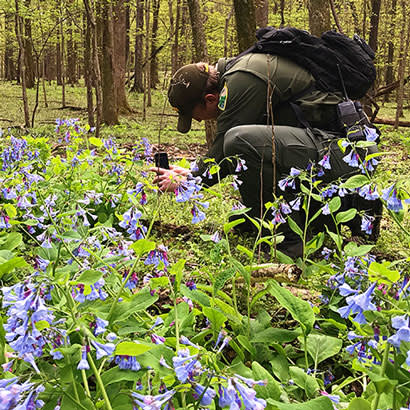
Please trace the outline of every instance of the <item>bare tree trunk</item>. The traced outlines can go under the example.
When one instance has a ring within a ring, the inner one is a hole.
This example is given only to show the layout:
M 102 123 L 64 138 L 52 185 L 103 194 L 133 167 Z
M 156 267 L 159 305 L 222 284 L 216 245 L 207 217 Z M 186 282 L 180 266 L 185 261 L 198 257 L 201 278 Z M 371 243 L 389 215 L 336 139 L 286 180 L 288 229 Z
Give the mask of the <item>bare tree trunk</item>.
M 369 42 L 369 46 L 376 52 L 377 52 L 378 46 L 378 32 L 380 12 L 381 4 L 381 0 L 371 0 L 371 8 L 370 25 Z
M 24 112 L 25 123 L 25 127 L 29 128 L 30 126 L 29 110 L 27 94 L 26 85 L 25 60 L 25 51 L 22 33 L 23 33 L 23 20 L 21 16 L 19 16 L 19 0 L 15 0 L 16 13 L 15 18 L 15 28 L 17 40 L 19 45 L 20 53 L 20 75 L 22 87 L 22 93 Z
M 103 107 L 102 105 L 103 119 L 104 123 L 108 125 L 113 125 L 118 124 L 118 112 L 115 88 L 114 71 L 114 42 L 113 35 L 114 31 L 113 24 L 113 14 L 112 3 L 104 0 L 102 7 L 102 17 L 101 21 L 102 39 L 102 85 Z
M 132 111 L 128 103 L 126 94 L 125 85 L 127 55 L 127 45 L 126 47 L 127 39 L 127 32 L 126 28 L 127 24 L 125 0 L 117 0 L 113 5 L 113 10 L 114 18 L 113 22 L 114 36 L 114 78 L 116 98 L 117 108 L 120 113 L 128 114 Z
M 77 75 L 77 53 L 75 47 L 75 43 L 74 39 L 73 32 L 75 28 L 74 24 L 73 17 L 70 16 L 67 23 L 67 83 L 71 85 L 76 84 L 78 80 Z M 73 0 L 69 0 L 70 6 L 73 2 Z
M 93 94 L 92 87 L 93 83 L 92 66 L 92 28 L 91 24 L 87 24 L 87 17 L 85 14 L 84 23 L 84 29 L 85 33 L 84 42 L 84 78 L 87 91 L 87 103 L 88 123 L 91 127 L 95 127 L 94 114 Z
M 61 75 L 62 97 L 62 108 L 65 108 L 66 105 L 65 92 L 65 40 L 63 22 L 62 18 L 60 18 L 60 33 L 61 43 L 60 47 L 61 51 Z M 62 17 L 63 13 L 62 1 L 60 0 L 60 16 Z
M 136 0 L 136 24 L 135 47 L 134 75 L 134 83 L 132 89 L 132 91 L 140 93 L 144 91 L 143 78 L 143 38 L 144 16 L 144 0 Z
M 308 0 L 309 22 L 309 27 L 310 31 L 313 35 L 320 36 L 324 32 L 330 30 L 331 26 L 330 17 L 330 9 L 328 0 Z
M 355 33 L 359 34 L 361 32 L 360 28 L 358 15 L 356 7 L 354 0 L 350 0 L 349 3 L 349 5 L 351 9 L 353 21 L 354 29 Z M 361 35 L 364 39 L 364 35 L 362 32 Z
M 391 7 L 389 13 L 388 38 L 389 38 L 388 45 L 387 67 L 385 77 L 385 82 L 386 86 L 390 84 L 394 81 L 393 65 L 394 53 L 394 45 L 393 40 L 395 36 L 396 20 L 396 16 L 397 0 L 392 0 Z M 384 102 L 389 102 L 391 96 L 387 93 L 384 97 Z
M 144 70 L 145 75 L 144 86 L 144 106 L 150 107 L 152 106 L 151 95 L 151 79 L 150 68 L 151 68 L 149 59 L 150 57 L 150 46 L 149 41 L 151 29 L 150 31 L 150 9 L 151 5 L 150 0 L 146 0 L 145 5 L 145 23 L 146 31 L 145 54 L 145 72 Z M 145 118 L 145 107 L 144 109 L 144 120 Z
M 255 15 L 256 23 L 257 27 L 264 27 L 268 25 L 268 16 L 269 12 L 268 5 L 268 0 L 254 0 L 255 4 Z
M 151 33 L 151 54 L 150 69 L 151 83 L 151 87 L 155 89 L 159 81 L 158 68 L 157 46 L 158 26 L 159 18 L 160 0 L 153 0 L 152 8 L 153 10 L 152 35 Z
M 42 82 L 43 95 L 44 99 L 44 104 L 45 108 L 48 108 L 48 104 L 47 97 L 45 81 L 46 81 L 46 65 L 47 64 L 43 63 L 43 67 Z M 44 59 L 45 61 L 45 58 Z
M 194 50 L 194 57 L 195 61 L 208 61 L 208 55 L 205 35 L 203 23 L 203 19 L 200 8 L 199 1 L 197 0 L 187 0 L 190 17 L 192 31 L 192 35 Z
M 5 68 L 4 78 L 9 81 L 15 80 L 16 76 L 16 69 L 14 61 L 14 48 L 12 42 L 12 32 L 9 30 L 5 30 L 5 41 L 4 64 L 4 70 Z M 13 23 L 13 17 L 12 13 L 5 13 L 5 23 L 7 27 L 12 27 Z
M 35 67 L 32 50 L 32 39 L 31 18 L 29 17 L 24 17 L 24 35 L 23 42 L 25 50 L 24 51 L 25 56 L 26 76 L 26 84 L 27 88 L 33 88 L 35 85 Z M 25 0 L 24 6 L 28 9 L 30 6 L 31 0 Z M 29 16 L 29 13 L 25 14 Z
M 58 27 L 57 32 L 56 52 L 56 79 L 57 85 L 62 85 L 61 66 L 62 66 L 61 49 L 61 39 L 60 30 Z
M 224 35 L 224 57 L 228 57 L 228 39 L 229 27 L 229 23 L 232 17 L 234 11 L 232 7 L 225 20 Z
M 400 49 L 399 68 L 398 72 L 399 82 L 399 87 L 397 93 L 397 97 L 396 101 L 397 105 L 396 112 L 394 128 L 397 129 L 399 125 L 400 117 L 403 111 L 404 91 L 404 80 L 407 60 L 409 48 L 410 36 L 410 19 L 406 15 L 406 0 L 401 0 L 403 21 L 402 24 L 401 40 Z M 407 34 L 406 31 L 406 25 L 407 27 Z
M 99 137 L 102 120 L 102 96 L 101 75 L 100 64 L 98 56 L 98 41 L 97 26 L 94 13 L 94 9 L 95 9 L 93 0 L 90 5 L 90 0 L 83 0 L 86 11 L 88 24 L 89 24 L 91 28 L 92 48 L 92 58 L 94 73 L 93 75 L 96 92 L 96 103 L 97 115 L 95 127 L 96 127 L 96 136 Z
M 236 28 L 239 50 L 241 52 L 252 46 L 254 44 L 255 40 L 256 23 L 254 1 L 252 0 L 233 0 L 234 12 L 235 12 Z

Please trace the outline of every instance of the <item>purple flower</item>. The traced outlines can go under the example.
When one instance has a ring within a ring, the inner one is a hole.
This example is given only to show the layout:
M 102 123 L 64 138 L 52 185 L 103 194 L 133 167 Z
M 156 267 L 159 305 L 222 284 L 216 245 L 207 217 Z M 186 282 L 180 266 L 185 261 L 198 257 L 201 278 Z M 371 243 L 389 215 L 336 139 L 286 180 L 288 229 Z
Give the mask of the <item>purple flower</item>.
M 372 187 L 372 184 L 368 184 L 361 187 L 358 192 L 359 195 L 367 200 L 375 200 L 379 198 L 379 194 L 378 194 L 377 190 Z
M 165 268 L 169 265 L 167 253 L 168 249 L 164 246 L 160 245 L 157 250 L 150 251 L 147 257 L 144 262 L 145 266 L 146 265 L 154 264 L 157 268 L 161 262 L 162 262 L 165 267 Z
M 402 210 L 403 206 L 401 201 L 397 196 L 397 191 L 395 188 L 395 184 L 394 184 L 387 188 L 382 191 L 382 197 L 387 203 L 387 207 L 388 209 L 393 211 L 394 212 L 398 212 Z
M 245 386 L 237 380 L 234 382 L 238 392 L 239 392 L 243 402 L 245 410 L 261 410 L 265 409 L 266 405 L 266 401 L 262 399 L 256 398 L 256 391 L 251 388 Z
M 366 137 L 366 140 L 370 142 L 375 142 L 378 138 L 378 134 L 376 129 L 365 125 L 364 128 L 364 133 Z
M 121 370 L 128 370 L 137 371 L 141 369 L 141 364 L 137 361 L 135 356 L 120 355 L 116 355 L 118 356 L 115 356 L 115 363 L 118 364 L 118 365 Z
M 175 393 L 175 390 L 170 390 L 165 392 L 165 393 L 154 396 L 150 395 L 143 395 L 136 392 L 131 393 L 137 406 L 142 410 L 160 410 L 162 406 L 170 400 Z
M 351 313 L 352 315 L 356 314 L 355 318 L 352 319 L 359 324 L 365 324 L 366 322 L 363 312 L 371 310 L 376 310 L 376 306 L 372 302 L 372 294 L 375 288 L 376 284 L 375 282 L 365 293 L 361 294 L 358 293 L 354 295 L 349 296 L 346 298 L 347 306 L 337 309 L 342 318 L 347 318 Z
M 290 202 L 289 203 L 289 204 L 293 210 L 298 211 L 300 210 L 301 201 L 301 197 L 299 197 L 295 199 Z
M 204 212 L 200 210 L 196 204 L 194 203 L 192 208 L 191 210 L 192 218 L 191 223 L 194 224 L 198 223 L 204 220 L 205 220 L 206 217 Z
M 369 216 L 365 214 L 366 215 L 363 215 L 361 223 L 361 230 L 365 232 L 366 234 L 370 235 L 372 232 L 373 227 L 373 223 L 375 219 L 373 216 Z
M 154 333 L 151 336 L 151 341 L 155 344 L 164 344 L 165 342 L 165 338 L 162 336 L 158 335 Z
M 96 327 L 94 331 L 94 333 L 96 336 L 102 334 L 106 331 L 106 327 L 108 326 L 109 322 L 103 319 L 101 319 L 98 317 L 96 317 Z
M 221 239 L 219 232 L 220 231 L 215 231 L 215 232 L 211 237 L 210 239 L 215 243 L 218 243 Z
M 81 349 L 82 355 L 81 359 L 77 367 L 78 370 L 89 370 L 90 368 L 87 359 L 87 352 L 88 348 L 85 346 L 84 345 Z
M 273 225 L 276 225 L 282 223 L 286 223 L 286 221 L 283 216 L 279 209 L 274 208 L 272 211 L 273 217 L 272 221 Z
M 388 342 L 397 348 L 400 348 L 401 341 L 410 342 L 410 334 L 409 319 L 405 314 L 401 316 L 397 316 L 392 319 L 392 327 L 398 331 L 388 339 Z
M 246 165 L 245 166 L 246 162 L 244 159 L 238 159 L 235 171 L 237 173 L 244 171 L 246 171 L 248 169 Z
M 232 383 L 232 379 L 228 379 L 228 385 L 227 387 L 219 386 L 219 406 L 222 408 L 229 406 L 230 406 L 230 410 L 240 410 L 241 405 L 241 401 L 235 388 Z
M 325 169 L 331 169 L 330 160 L 330 156 L 329 154 L 325 154 L 322 159 L 317 163 L 320 165 Z
M 112 343 L 103 344 L 92 340 L 91 343 L 96 349 L 96 356 L 97 360 L 105 356 L 108 356 L 112 355 L 115 349 L 115 345 Z
M 329 208 L 329 204 L 327 203 L 321 208 L 322 210 L 323 215 L 329 215 L 331 213 Z
M 196 369 L 197 365 L 200 367 L 200 365 L 197 361 L 197 355 L 189 356 L 189 349 L 183 349 L 179 351 L 177 357 L 173 357 L 173 364 L 176 376 L 177 376 L 178 380 L 184 383 L 193 376 L 193 374 Z
M 358 161 L 359 157 L 359 155 L 353 150 L 351 150 L 350 153 L 343 157 L 343 161 L 345 162 L 352 167 L 358 167 L 359 165 Z
M 215 390 L 209 387 L 205 387 L 199 384 L 195 384 L 194 389 L 196 393 L 196 399 L 197 399 L 201 398 L 200 402 L 201 406 L 209 406 L 216 395 L 216 394 Z

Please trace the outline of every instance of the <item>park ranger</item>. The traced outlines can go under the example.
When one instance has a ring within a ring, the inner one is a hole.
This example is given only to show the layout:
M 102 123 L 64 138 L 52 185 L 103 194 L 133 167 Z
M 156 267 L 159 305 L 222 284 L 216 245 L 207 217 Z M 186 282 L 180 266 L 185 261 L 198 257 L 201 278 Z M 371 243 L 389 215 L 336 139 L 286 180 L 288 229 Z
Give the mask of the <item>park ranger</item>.
M 251 209 L 247 215 L 259 219 L 264 211 L 263 204 L 273 200 L 273 193 L 281 195 L 290 203 L 298 192 L 287 189 L 282 193 L 276 182 L 290 174 L 291 168 L 306 169 L 312 161 L 316 163 L 328 155 L 330 167 L 321 178 L 325 183 L 357 173 L 358 169 L 350 166 L 342 159 L 344 155 L 338 147 L 337 141 L 343 134 L 336 108 L 343 99 L 342 93 L 325 92 L 314 88 L 315 80 L 308 71 L 284 57 L 251 53 L 240 58 L 232 64 L 230 59 L 220 59 L 215 67 L 205 63 L 189 64 L 179 69 L 172 78 L 168 93 L 170 104 L 179 114 L 177 130 L 184 133 L 190 131 L 192 118 L 198 121 L 217 119 L 216 137 L 206 156 L 220 164 L 220 178 L 235 172 L 236 164 L 226 158 L 238 157 L 244 160 L 246 165 L 240 174 L 241 184 L 239 188 L 243 204 Z M 285 224 L 281 224 L 280 230 L 285 236 L 284 242 L 278 245 L 278 249 L 293 257 L 301 256 L 303 249 L 301 239 Z M 175 175 L 187 175 L 186 170 L 172 166 L 170 170 L 159 169 L 155 181 L 163 191 L 175 190 Z M 200 175 L 205 185 L 210 186 L 217 182 L 217 178 L 209 176 L 206 162 L 201 161 L 195 176 Z M 302 227 L 304 219 L 303 212 L 292 212 L 292 218 Z M 352 196 L 342 199 L 344 209 L 357 205 L 352 203 Z M 360 222 L 356 221 L 352 224 L 355 236 L 360 233 Z M 254 229 L 254 225 L 248 221 L 241 226 L 244 231 Z M 275 165 L 272 161 L 272 140 L 275 148 Z M 374 146 L 367 149 L 373 152 L 378 148 Z M 318 224 L 324 230 L 322 219 Z M 276 184 L 273 188 L 274 176 Z

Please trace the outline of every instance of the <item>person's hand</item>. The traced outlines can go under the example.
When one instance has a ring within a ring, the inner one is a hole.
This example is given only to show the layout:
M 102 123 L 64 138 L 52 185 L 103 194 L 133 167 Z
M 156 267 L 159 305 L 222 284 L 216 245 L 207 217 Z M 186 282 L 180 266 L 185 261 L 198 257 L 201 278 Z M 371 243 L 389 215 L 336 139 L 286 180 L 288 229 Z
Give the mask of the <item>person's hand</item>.
M 160 192 L 174 192 L 177 188 L 181 181 L 185 180 L 189 173 L 189 170 L 181 167 L 171 165 L 170 169 L 166 169 L 157 167 L 150 168 L 150 171 L 154 172 L 157 174 L 153 181 L 153 183 L 158 185 Z

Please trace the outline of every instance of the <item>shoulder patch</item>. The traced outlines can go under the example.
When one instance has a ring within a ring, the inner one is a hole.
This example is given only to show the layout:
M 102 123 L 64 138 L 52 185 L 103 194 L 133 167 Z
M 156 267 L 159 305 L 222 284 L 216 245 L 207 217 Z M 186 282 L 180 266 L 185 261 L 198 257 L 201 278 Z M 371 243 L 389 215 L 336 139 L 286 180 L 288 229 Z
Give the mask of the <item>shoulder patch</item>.
M 224 111 L 226 107 L 228 94 L 228 88 L 226 84 L 226 82 L 220 94 L 218 105 L 218 108 L 222 111 Z

